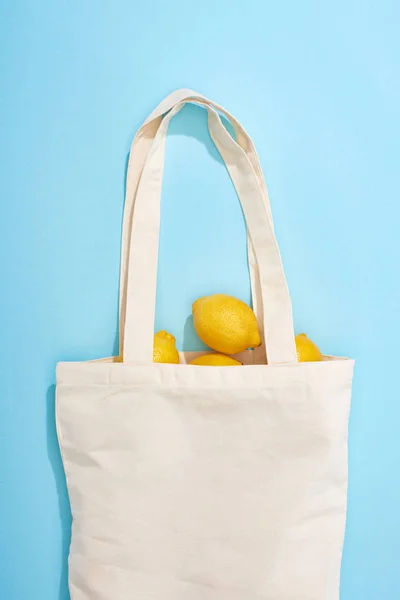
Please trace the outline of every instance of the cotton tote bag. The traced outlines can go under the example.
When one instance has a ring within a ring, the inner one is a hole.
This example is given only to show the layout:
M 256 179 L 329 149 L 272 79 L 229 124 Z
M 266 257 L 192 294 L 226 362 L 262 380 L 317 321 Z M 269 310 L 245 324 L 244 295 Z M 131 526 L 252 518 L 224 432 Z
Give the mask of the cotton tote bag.
M 166 98 L 139 129 L 132 146 L 128 171 L 121 263 L 121 348 L 125 362 L 117 363 L 111 359 L 82 363 L 60 363 L 57 368 L 57 425 L 73 518 L 69 566 L 69 583 L 72 600 L 338 600 L 341 556 L 345 524 L 347 481 L 347 430 L 353 367 L 352 360 L 327 357 L 320 363 L 297 363 L 290 298 L 275 237 L 266 186 L 252 141 L 238 122 L 222 108 L 191 90 L 179 90 Z M 225 162 L 243 208 L 249 237 L 249 260 L 253 300 L 264 342 L 260 351 L 244 353 L 245 367 L 201 367 L 186 365 L 156 364 L 152 362 L 161 189 L 165 141 L 169 122 L 186 102 L 196 102 L 207 109 L 209 133 Z M 234 140 L 220 121 L 221 112 L 229 119 L 235 131 Z

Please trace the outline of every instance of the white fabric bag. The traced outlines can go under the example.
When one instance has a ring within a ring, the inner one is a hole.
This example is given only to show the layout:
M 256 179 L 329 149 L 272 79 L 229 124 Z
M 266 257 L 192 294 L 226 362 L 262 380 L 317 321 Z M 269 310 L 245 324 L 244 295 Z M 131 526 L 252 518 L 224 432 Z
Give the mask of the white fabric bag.
M 347 430 L 353 368 L 353 361 L 328 357 L 321 363 L 297 363 L 290 299 L 274 232 L 266 187 L 254 146 L 240 124 L 223 109 L 191 90 L 180 90 L 167 97 L 140 128 L 131 148 L 124 219 L 121 278 L 121 346 L 125 363 L 115 363 L 112 359 L 83 363 L 60 363 L 57 368 L 57 426 L 73 515 L 72 538 L 69 561 L 69 583 L 72 600 L 337 600 L 345 522 L 347 483 Z M 226 164 L 242 205 L 249 234 L 249 255 L 253 300 L 265 343 L 261 350 L 242 354 L 243 361 L 255 363 L 240 367 L 203 367 L 152 363 L 152 356 L 161 189 L 165 140 L 169 122 L 186 102 L 195 102 L 207 108 L 210 133 Z M 220 121 L 220 111 L 229 118 L 235 130 L 235 142 Z

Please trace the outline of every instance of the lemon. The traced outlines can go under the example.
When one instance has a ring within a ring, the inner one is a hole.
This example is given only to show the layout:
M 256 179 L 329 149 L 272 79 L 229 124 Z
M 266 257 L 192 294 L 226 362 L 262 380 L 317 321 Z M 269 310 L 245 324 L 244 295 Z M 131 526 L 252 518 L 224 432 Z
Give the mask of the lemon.
M 207 345 L 218 352 L 226 354 L 235 354 L 246 349 L 259 346 L 261 341 L 255 314 L 247 304 L 231 296 L 219 294 L 203 297 L 194 302 L 192 309 L 195 329 L 201 340 Z
M 154 335 L 153 358 L 153 362 L 160 363 L 168 363 L 179 364 L 179 354 L 176 348 L 176 342 L 175 337 L 171 334 L 165 331 L 160 331 Z
M 242 366 L 242 363 L 231 357 L 227 356 L 223 354 L 215 353 L 211 353 L 200 356 L 189 363 L 189 364 L 193 365 L 204 366 Z
M 179 364 L 179 354 L 175 345 L 176 341 L 173 335 L 165 331 L 160 331 L 154 335 L 153 356 L 153 362 Z M 121 355 L 114 358 L 114 362 L 121 363 L 123 362 L 123 356 Z
M 298 362 L 309 362 L 320 361 L 322 360 L 322 356 L 321 352 L 317 346 L 308 338 L 306 334 L 302 333 L 294 337 L 295 338 Z

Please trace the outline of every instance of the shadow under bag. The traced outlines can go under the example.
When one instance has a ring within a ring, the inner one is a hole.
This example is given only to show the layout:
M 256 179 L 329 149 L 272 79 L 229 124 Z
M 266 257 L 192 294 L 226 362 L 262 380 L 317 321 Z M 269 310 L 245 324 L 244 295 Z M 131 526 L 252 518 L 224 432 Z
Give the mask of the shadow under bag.
M 69 560 L 69 585 L 72 600 L 338 600 L 347 490 L 347 435 L 353 368 L 352 360 L 329 357 L 314 363 L 297 363 L 290 298 L 273 227 L 267 190 L 253 142 L 238 122 L 226 110 L 191 90 L 178 90 L 163 100 L 139 130 L 132 144 L 128 171 L 121 260 L 120 336 L 124 362 L 119 364 L 111 359 L 80 363 L 60 363 L 57 368 L 57 426 L 73 516 L 72 537 Z M 165 142 L 169 122 L 187 101 L 197 103 L 207 109 L 209 132 L 226 165 L 243 208 L 247 226 L 253 302 L 263 340 L 263 347 L 247 354 L 253 362 L 242 367 L 204 367 L 152 363 L 160 207 Z M 221 123 L 220 112 L 229 119 L 235 131 L 235 140 Z

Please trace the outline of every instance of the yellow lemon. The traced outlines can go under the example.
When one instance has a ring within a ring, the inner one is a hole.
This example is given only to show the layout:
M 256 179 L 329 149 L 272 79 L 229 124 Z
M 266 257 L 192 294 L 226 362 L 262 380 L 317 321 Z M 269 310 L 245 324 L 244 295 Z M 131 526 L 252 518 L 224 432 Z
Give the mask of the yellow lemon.
M 153 358 L 153 362 L 160 363 L 168 363 L 179 364 L 179 354 L 176 348 L 176 341 L 173 335 L 165 331 L 160 331 L 154 335 Z
M 153 356 L 153 362 L 179 364 L 179 354 L 175 345 L 176 341 L 173 335 L 165 331 L 160 331 L 154 335 Z M 123 356 L 121 355 L 114 358 L 114 362 L 121 363 L 123 362 Z
M 306 334 L 303 333 L 296 336 L 295 337 L 297 356 L 299 362 L 313 362 L 322 360 L 322 356 L 321 352 L 317 346 L 308 338 Z
M 211 353 L 200 356 L 189 363 L 189 364 L 193 365 L 204 366 L 242 366 L 242 363 L 231 357 L 227 356 L 223 354 L 215 353 Z
M 201 340 L 212 349 L 225 354 L 235 354 L 249 348 L 258 347 L 261 343 L 256 317 L 251 308 L 243 302 L 231 296 L 220 294 L 217 294 L 201 298 L 194 302 L 192 309 L 195 329 Z

